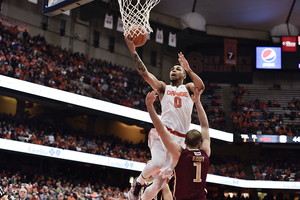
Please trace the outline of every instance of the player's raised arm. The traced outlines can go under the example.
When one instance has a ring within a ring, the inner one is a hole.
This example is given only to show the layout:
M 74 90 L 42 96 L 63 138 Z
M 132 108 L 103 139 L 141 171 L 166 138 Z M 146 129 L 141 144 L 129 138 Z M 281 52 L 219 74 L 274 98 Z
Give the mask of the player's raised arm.
M 153 89 L 157 89 L 159 91 L 164 89 L 166 85 L 164 82 L 158 80 L 154 75 L 149 72 L 148 71 L 142 60 L 140 58 L 135 49 L 135 46 L 132 40 L 131 40 L 126 37 L 125 36 L 125 40 L 128 47 L 133 57 L 135 65 L 137 69 L 141 75 L 145 80 Z
M 146 105 L 150 116 L 153 123 L 163 142 L 165 146 L 175 159 L 179 159 L 182 149 L 181 145 L 174 141 L 170 135 L 170 134 L 165 128 L 158 116 L 154 108 L 153 104 L 156 98 L 156 94 L 157 90 L 153 90 L 152 92 L 147 94 L 146 101 Z
M 204 90 L 205 88 L 205 86 L 202 80 L 197 74 L 193 72 L 189 65 L 189 64 L 186 59 L 182 53 L 181 51 L 178 55 L 178 60 L 181 66 L 189 75 L 192 80 L 195 86 L 196 87 L 200 90 Z M 193 92 L 192 86 L 193 84 L 187 84 L 188 89 Z
M 201 145 L 202 149 L 206 152 L 209 157 L 211 153 L 210 143 L 211 143 L 210 139 L 209 130 L 209 125 L 208 121 L 207 116 L 203 107 L 200 101 L 200 97 L 203 91 L 204 90 L 199 90 L 198 88 L 194 88 L 194 93 L 191 97 L 194 102 L 196 106 L 200 123 L 201 127 L 202 141 Z

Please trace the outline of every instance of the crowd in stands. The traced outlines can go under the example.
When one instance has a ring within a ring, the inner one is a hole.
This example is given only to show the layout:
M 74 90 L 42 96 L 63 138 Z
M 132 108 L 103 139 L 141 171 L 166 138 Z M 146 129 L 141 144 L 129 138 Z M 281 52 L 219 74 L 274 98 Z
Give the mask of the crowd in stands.
M 300 116 L 300 111 L 296 112 L 291 113 L 290 109 L 296 110 L 298 108 L 294 105 L 299 105 L 299 99 L 294 98 L 292 102 L 285 108 L 282 109 L 285 111 L 280 114 L 275 114 L 267 108 L 274 107 L 280 107 L 277 100 L 262 101 L 258 98 L 248 101 L 243 98 L 244 95 L 248 95 L 249 91 L 242 86 L 238 86 L 234 91 L 234 96 L 232 100 L 232 110 L 230 116 L 233 122 L 233 126 L 235 133 L 243 133 L 263 135 L 281 135 L 294 136 L 292 135 L 300 136 L 300 122 L 290 123 L 284 125 L 283 121 L 284 117 L 290 117 L 290 119 L 294 119 Z
M 137 71 L 123 66 L 119 66 L 100 59 L 90 59 L 85 55 L 77 53 L 73 53 L 60 47 L 48 44 L 44 36 L 39 35 L 32 37 L 29 35 L 21 37 L 15 37 L 8 29 L 0 28 L 1 39 L 0 56 L 0 74 L 6 75 L 12 77 L 38 84 L 79 94 L 85 95 L 119 104 L 138 109 L 145 110 L 144 100 L 147 93 L 150 88 L 148 84 L 139 75 Z M 96 90 L 89 90 L 71 83 L 73 81 L 88 84 L 94 87 Z
M 298 150 L 287 149 L 283 150 L 282 149 L 278 150 L 270 149 L 272 150 L 265 150 L 264 154 L 268 154 L 266 155 L 262 155 L 260 159 L 258 160 L 253 161 L 252 165 L 254 173 L 255 179 L 258 180 L 262 180 L 285 181 L 300 181 L 300 163 L 298 158 L 299 152 Z
M 138 144 L 132 144 L 132 142 L 126 141 L 122 141 L 122 139 L 117 137 L 112 134 L 106 135 L 107 134 L 93 135 L 83 131 L 75 130 L 66 123 L 62 122 L 51 123 L 41 117 L 37 119 L 32 119 L 22 120 L 18 114 L 14 116 L 3 113 L 0 113 L 0 138 L 8 139 L 26 142 L 42 145 L 83 152 L 118 158 L 142 162 L 146 163 L 151 156 L 148 147 L 147 143 L 141 142 Z
M 26 81 L 87 96 L 103 100 L 141 110 L 146 111 L 145 100 L 146 94 L 152 89 L 139 74 L 136 70 L 123 66 L 114 64 L 105 60 L 89 58 L 85 54 L 73 53 L 60 47 L 48 44 L 44 36 L 39 35 L 32 37 L 27 33 L 22 36 L 11 31 L 1 26 L 0 31 L 1 42 L 0 51 L 0 74 L 20 79 Z M 216 105 L 211 112 L 217 113 L 217 118 L 209 118 L 211 127 L 222 130 L 224 130 L 224 114 L 218 111 L 217 107 L 220 98 L 213 97 Z M 154 105 L 159 115 L 161 112 L 160 104 L 157 100 Z M 194 108 L 193 123 L 199 124 L 196 112 Z M 83 86 L 84 84 L 91 85 L 89 89 Z
M 218 93 L 216 90 L 222 88 L 216 83 L 208 82 L 210 83 L 206 84 L 206 88 L 203 94 L 209 98 L 210 102 L 210 106 L 206 105 L 208 104 L 203 104 L 204 109 L 206 112 L 209 122 L 210 128 L 214 128 L 214 129 L 226 131 L 227 130 L 225 117 L 225 113 L 222 104 L 221 106 L 222 93 Z M 198 124 L 198 118 L 194 117 L 192 123 Z M 194 110 L 193 115 L 197 115 L 196 109 L 194 106 Z
M 211 174 L 219 175 L 229 177 L 241 179 L 246 179 L 246 175 L 244 171 L 244 164 L 238 156 L 220 156 L 212 155 L 210 158 L 211 165 L 208 173 Z
M 128 200 L 128 192 L 130 185 L 126 180 L 121 181 L 117 174 L 114 175 L 112 171 L 110 173 L 112 177 L 108 178 L 106 171 L 101 172 L 103 169 L 99 166 L 92 167 L 85 164 L 76 163 L 68 161 L 64 161 L 49 159 L 37 159 L 36 157 L 0 151 L 0 184 L 11 200 L 19 200 L 19 196 L 18 192 L 21 187 L 25 187 L 28 192 L 28 198 L 32 200 L 52 199 L 67 200 L 83 199 L 94 200 L 108 200 L 117 199 L 121 196 L 123 200 Z M 243 166 L 237 156 L 230 157 L 228 156 L 213 156 L 211 160 L 221 160 L 222 163 L 227 163 L 234 160 L 237 166 L 233 166 L 230 168 L 241 170 L 242 172 Z M 219 197 L 219 199 L 249 199 L 242 197 Z M 217 199 L 210 192 L 206 199 Z M 124 181 L 126 184 L 119 184 Z M 230 164 L 226 166 L 231 166 Z
M 20 178 L 19 174 L 14 174 L 12 177 L 8 178 L 5 176 L 0 182 L 4 190 L 8 196 L 9 200 L 20 200 L 19 192 L 19 188 L 24 187 L 28 192 L 28 198 L 31 200 L 76 200 L 74 199 L 84 200 L 88 199 L 89 200 L 101 200 L 99 199 L 105 200 L 120 199 L 120 197 L 124 200 L 128 199 L 128 189 L 121 191 L 118 187 L 104 186 L 102 188 L 98 188 L 91 184 L 83 185 L 79 183 L 75 186 L 69 183 L 62 184 L 60 180 L 56 181 L 52 181 L 51 177 L 48 178 L 48 180 L 43 180 L 43 176 L 37 178 L 38 183 L 35 180 L 27 182 L 26 180 L 20 179 L 19 183 L 17 179 Z M 66 180 L 63 181 L 66 182 Z
M 48 120 L 46 120 L 42 117 L 31 119 L 23 119 L 17 114 L 13 116 L 4 113 L 0 113 L 0 138 L 8 139 L 42 145 L 65 149 L 117 158 L 124 159 L 146 163 L 151 157 L 150 151 L 146 142 L 142 142 L 135 144 L 117 137 L 112 134 L 108 135 L 92 135 L 86 132 L 75 130 L 62 120 L 59 122 L 52 123 Z M 218 158 L 212 157 L 211 162 L 211 168 L 210 173 L 224 176 L 245 179 L 245 176 L 243 170 L 243 166 L 239 160 L 235 157 L 230 158 L 228 157 Z
M 296 98 L 294 97 L 291 102 L 290 101 L 286 107 L 284 107 L 284 116 L 292 120 L 295 120 L 296 118 L 300 118 L 300 102 L 299 98 Z
M 8 153 L 0 153 L 1 162 L 0 181 L 1 186 L 8 196 L 10 200 L 19 200 L 19 196 L 18 192 L 21 187 L 25 187 L 28 192 L 28 198 L 31 200 L 87 200 L 109 200 L 122 198 L 124 200 L 128 199 L 128 193 L 130 186 L 128 179 L 122 183 L 114 176 L 112 180 L 106 176 L 100 175 L 101 167 L 95 168 L 92 169 L 99 172 L 92 175 L 90 167 L 79 167 L 70 162 L 65 161 L 62 163 L 51 160 L 45 160 L 35 163 L 35 158 L 28 156 L 11 154 L 3 155 Z M 39 166 L 44 163 L 42 167 Z

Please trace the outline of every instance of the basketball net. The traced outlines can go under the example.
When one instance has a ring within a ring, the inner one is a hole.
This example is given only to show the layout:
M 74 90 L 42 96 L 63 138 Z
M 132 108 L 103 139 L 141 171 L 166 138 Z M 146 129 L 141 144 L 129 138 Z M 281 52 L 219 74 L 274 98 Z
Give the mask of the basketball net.
M 144 0 L 144 3 L 141 3 L 140 0 L 118 0 L 118 1 L 120 8 L 121 17 L 123 22 L 124 36 L 128 37 L 128 35 L 132 37 L 137 36 L 142 33 L 142 34 L 146 34 L 141 29 L 136 27 L 141 27 L 145 28 L 145 30 L 149 35 L 153 31 L 149 23 L 150 12 L 153 7 L 157 5 L 160 1 L 161 0 Z M 130 31 L 130 30 L 134 30 L 135 31 Z M 135 27 L 134 29 L 132 28 Z

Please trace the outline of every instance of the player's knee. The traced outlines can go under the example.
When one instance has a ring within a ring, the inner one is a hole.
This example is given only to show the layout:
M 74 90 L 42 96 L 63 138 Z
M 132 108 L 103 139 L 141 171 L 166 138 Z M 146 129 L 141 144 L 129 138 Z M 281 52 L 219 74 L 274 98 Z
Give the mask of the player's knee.
M 163 167 L 164 163 L 165 162 L 152 162 L 151 164 L 153 168 L 159 170 Z
M 160 191 L 163 187 L 163 185 L 158 184 L 154 184 L 156 185 L 153 185 L 153 190 L 157 191 L 156 192 Z

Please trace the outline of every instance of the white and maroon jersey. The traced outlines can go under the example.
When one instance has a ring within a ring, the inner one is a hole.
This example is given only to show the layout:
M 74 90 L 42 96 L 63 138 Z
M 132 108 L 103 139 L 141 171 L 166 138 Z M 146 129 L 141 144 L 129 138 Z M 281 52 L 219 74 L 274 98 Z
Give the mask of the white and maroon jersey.
M 196 149 L 192 150 L 184 149 L 181 153 L 177 164 L 174 171 L 174 187 L 173 194 L 176 200 L 184 200 L 188 199 L 199 200 L 204 200 L 207 193 L 205 187 L 206 189 L 206 181 L 207 175 L 210 165 L 210 161 L 208 156 L 205 151 L 200 149 Z
M 190 127 L 192 110 L 194 102 L 193 102 L 187 89 L 185 85 L 181 85 L 177 88 L 176 86 L 167 85 L 165 91 L 163 98 L 161 100 L 161 106 L 162 110 L 161 119 L 162 122 L 167 128 L 174 140 L 180 144 L 185 147 L 184 143 L 185 135 Z M 175 134 L 177 137 L 173 138 Z

